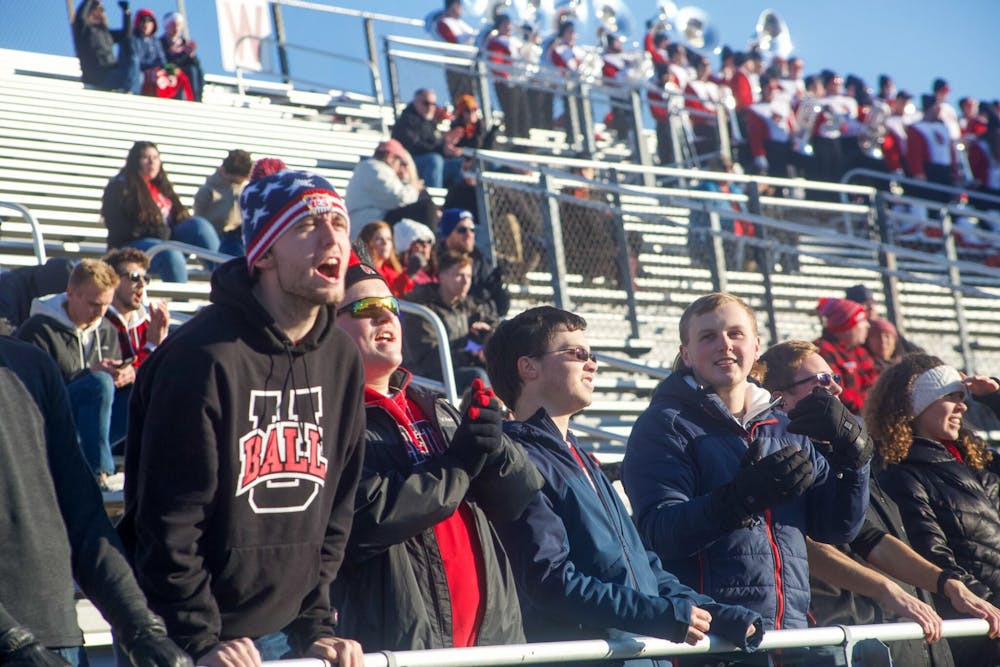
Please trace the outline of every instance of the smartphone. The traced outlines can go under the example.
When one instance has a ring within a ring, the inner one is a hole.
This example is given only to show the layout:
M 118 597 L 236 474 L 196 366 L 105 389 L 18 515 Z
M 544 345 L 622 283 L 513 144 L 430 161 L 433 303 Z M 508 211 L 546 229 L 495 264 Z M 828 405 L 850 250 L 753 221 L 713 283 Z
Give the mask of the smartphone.
M 135 357 L 128 357 L 120 362 L 116 367 L 120 369 L 125 368 L 132 365 L 135 361 Z

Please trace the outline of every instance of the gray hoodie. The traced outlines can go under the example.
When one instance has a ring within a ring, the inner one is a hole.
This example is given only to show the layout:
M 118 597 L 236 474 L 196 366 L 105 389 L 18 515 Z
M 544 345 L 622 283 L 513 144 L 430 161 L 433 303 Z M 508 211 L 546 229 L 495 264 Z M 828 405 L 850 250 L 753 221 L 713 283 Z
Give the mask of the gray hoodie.
M 66 294 L 62 293 L 34 299 L 31 306 L 30 317 L 16 331 L 17 338 L 31 343 L 44 350 L 57 362 L 66 384 L 89 372 L 91 364 L 107 359 L 121 359 L 121 351 L 116 331 L 113 325 L 103 317 L 96 323 L 84 329 L 79 328 L 70 320 L 65 308 Z

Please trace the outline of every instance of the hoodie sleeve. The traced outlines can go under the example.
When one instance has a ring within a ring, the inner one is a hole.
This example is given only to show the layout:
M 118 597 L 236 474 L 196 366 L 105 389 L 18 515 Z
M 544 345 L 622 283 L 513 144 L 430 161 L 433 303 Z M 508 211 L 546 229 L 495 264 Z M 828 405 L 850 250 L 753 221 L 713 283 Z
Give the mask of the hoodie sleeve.
M 343 462 L 339 477 L 335 480 L 336 488 L 321 550 L 319 585 L 304 599 L 299 617 L 288 626 L 289 638 L 293 647 L 303 653 L 314 642 L 323 637 L 334 636 L 333 613 L 330 597 L 330 588 L 344 560 L 353 521 L 356 494 L 361 476 L 365 453 L 364 373 L 360 353 L 352 342 L 344 337 L 346 345 L 340 357 L 343 364 L 350 369 L 344 375 L 343 392 L 340 400 L 344 403 L 343 418 L 338 426 L 336 447 L 343 448 L 344 455 L 336 457 Z
M 140 369 L 130 402 L 126 484 L 126 512 L 134 514 L 134 564 L 139 582 L 148 597 L 151 608 L 165 618 L 170 636 L 193 656 L 200 656 L 218 643 L 221 624 L 219 609 L 212 592 L 206 561 L 210 554 L 205 542 L 207 529 L 211 528 L 216 501 L 221 421 L 212 360 L 190 356 L 183 359 L 171 357 L 174 368 L 185 368 L 185 373 L 158 368 L 164 357 L 151 356 Z

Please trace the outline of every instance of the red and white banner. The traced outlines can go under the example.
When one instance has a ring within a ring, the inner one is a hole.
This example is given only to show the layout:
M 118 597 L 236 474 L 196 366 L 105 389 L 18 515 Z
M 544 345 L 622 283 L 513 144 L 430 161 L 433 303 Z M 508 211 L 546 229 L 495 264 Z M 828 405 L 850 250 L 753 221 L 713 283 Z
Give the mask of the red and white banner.
M 220 46 L 223 70 L 234 72 L 237 66 L 254 71 L 270 70 L 269 57 L 271 50 L 259 39 L 272 37 L 272 26 L 268 0 L 216 0 L 218 21 L 220 36 Z

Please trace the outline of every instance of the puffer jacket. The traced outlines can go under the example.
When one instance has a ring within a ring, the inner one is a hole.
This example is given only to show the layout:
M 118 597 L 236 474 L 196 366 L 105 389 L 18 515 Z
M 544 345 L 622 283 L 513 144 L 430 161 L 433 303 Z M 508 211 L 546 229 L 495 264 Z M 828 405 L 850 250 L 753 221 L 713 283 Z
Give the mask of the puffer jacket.
M 742 605 L 763 615 L 765 629 L 806 628 L 810 593 L 805 537 L 830 544 L 852 541 L 862 525 L 868 494 L 868 464 L 857 470 L 831 467 L 805 436 L 788 433 L 786 414 L 769 408 L 770 396 L 765 390 L 751 385 L 745 424 L 736 419 L 713 391 L 695 387 L 684 373 L 674 373 L 659 385 L 648 408 L 634 425 L 623 462 L 623 481 L 644 541 L 662 558 L 664 566 L 686 584 L 720 602 Z M 710 493 L 731 481 L 744 461 L 750 442 L 760 439 L 763 457 L 792 444 L 808 452 L 814 469 L 814 483 L 800 499 L 761 512 L 750 526 L 726 532 L 713 514 Z
M 339 613 L 338 633 L 360 641 L 366 651 L 444 648 L 452 646 L 452 611 L 442 557 L 434 526 L 452 515 L 462 503 L 467 503 L 473 515 L 483 567 L 484 616 L 477 629 L 476 645 L 494 645 L 524 642 L 519 602 L 510 565 L 491 521 L 508 521 L 521 513 L 542 486 L 542 479 L 522 450 L 505 438 L 502 455 L 472 480 L 447 449 L 414 464 L 401 425 L 383 404 L 366 398 L 366 454 L 345 563 L 333 587 L 333 602 Z M 390 382 L 418 405 L 431 424 L 412 425 L 430 439 L 447 448 L 459 422 L 457 410 L 433 393 L 409 383 L 410 373 L 399 368 Z
M 932 440 L 916 437 L 905 460 L 895 465 L 891 465 L 881 474 L 880 483 L 898 505 L 911 544 L 916 551 L 941 568 L 955 572 L 974 593 L 995 603 L 1000 602 L 1000 512 L 997 507 L 1000 496 L 1000 476 L 990 470 L 976 471 L 955 457 L 941 444 Z M 943 598 L 938 598 L 939 608 L 948 609 Z

